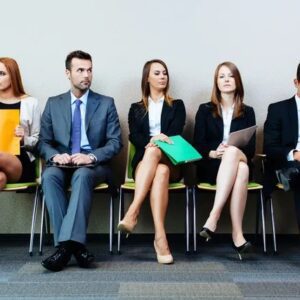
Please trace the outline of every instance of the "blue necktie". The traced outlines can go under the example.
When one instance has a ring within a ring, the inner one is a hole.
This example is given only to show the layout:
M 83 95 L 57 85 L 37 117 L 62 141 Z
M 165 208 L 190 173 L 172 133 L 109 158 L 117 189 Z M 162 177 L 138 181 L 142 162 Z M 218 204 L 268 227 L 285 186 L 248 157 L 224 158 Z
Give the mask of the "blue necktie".
M 72 140 L 71 138 L 72 144 L 72 154 L 79 153 L 80 153 L 81 137 L 81 117 L 80 106 L 82 102 L 80 99 L 76 99 L 78 100 L 75 100 L 75 108 L 73 116 L 72 127 Z

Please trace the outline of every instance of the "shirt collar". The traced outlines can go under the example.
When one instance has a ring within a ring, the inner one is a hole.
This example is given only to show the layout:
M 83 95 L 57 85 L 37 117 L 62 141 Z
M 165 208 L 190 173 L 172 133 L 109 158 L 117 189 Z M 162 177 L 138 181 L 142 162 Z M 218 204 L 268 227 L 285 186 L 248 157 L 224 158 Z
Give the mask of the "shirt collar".
M 151 100 L 153 99 L 149 96 L 148 99 L 149 103 L 158 104 L 158 103 L 162 103 L 164 100 L 164 96 L 163 96 L 159 99 L 158 100 L 158 101 Z
M 78 99 L 80 99 L 85 106 L 87 103 L 88 96 L 89 92 L 89 90 L 88 90 L 79 98 L 75 97 L 73 93 L 71 92 L 70 91 L 71 95 L 71 104 L 75 104 L 73 103 Z

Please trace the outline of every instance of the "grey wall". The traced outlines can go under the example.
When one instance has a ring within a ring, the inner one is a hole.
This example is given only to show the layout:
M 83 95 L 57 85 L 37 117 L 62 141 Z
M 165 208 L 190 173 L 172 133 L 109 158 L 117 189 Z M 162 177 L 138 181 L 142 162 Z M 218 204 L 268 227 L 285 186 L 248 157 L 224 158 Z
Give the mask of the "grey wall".
M 218 63 L 227 60 L 233 61 L 240 68 L 246 92 L 245 102 L 255 108 L 258 126 L 257 151 L 261 152 L 262 128 L 269 103 L 290 97 L 295 92 L 292 81 L 295 75 L 300 53 L 299 32 L 299 18 L 300 4 L 299 0 L 247 1 L 233 0 L 223 1 L 187 0 L 183 1 L 165 0 L 142 1 L 138 0 L 109 1 L 97 0 L 54 0 L 50 1 L 28 0 L 0 0 L 1 24 L 0 56 L 14 57 L 19 63 L 27 92 L 39 99 L 43 108 L 48 97 L 65 91 L 70 86 L 64 75 L 64 61 L 66 54 L 75 49 L 82 49 L 92 54 L 94 63 L 94 79 L 92 88 L 97 91 L 114 97 L 120 117 L 125 145 L 127 140 L 127 114 L 131 102 L 138 101 L 140 97 L 140 81 L 142 68 L 145 61 L 154 58 L 161 58 L 167 63 L 171 77 L 171 95 L 185 101 L 188 114 L 185 135 L 190 139 L 192 135 L 194 117 L 199 104 L 209 100 L 212 85 L 214 69 Z M 29 231 L 31 214 L 31 196 L 11 193 L 1 193 L 0 233 L 23 233 Z M 288 233 L 296 233 L 296 226 L 291 195 L 282 193 L 275 196 L 279 232 Z M 90 226 L 90 232 L 107 232 L 107 197 L 96 196 Z M 167 222 L 168 232 L 182 232 L 184 223 L 183 198 L 179 196 L 171 198 Z M 255 198 L 249 197 L 245 220 L 245 231 L 252 232 L 254 228 Z M 152 224 L 147 203 L 142 212 L 137 230 L 141 232 L 152 232 Z M 123 181 L 125 161 L 126 146 L 114 163 L 114 171 L 119 182 Z M 199 227 L 203 223 L 211 205 L 212 197 L 205 197 L 202 204 L 198 206 Z M 230 228 L 229 216 L 225 213 L 220 225 L 220 231 L 228 232 Z

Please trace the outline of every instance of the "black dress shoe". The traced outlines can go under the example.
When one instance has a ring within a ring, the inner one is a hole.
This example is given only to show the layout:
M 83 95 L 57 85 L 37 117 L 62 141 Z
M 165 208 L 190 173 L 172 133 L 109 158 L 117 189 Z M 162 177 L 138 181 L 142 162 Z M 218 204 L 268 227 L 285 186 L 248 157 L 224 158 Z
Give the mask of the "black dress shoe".
M 213 238 L 214 232 L 209 229 L 205 227 L 203 227 L 200 232 L 199 235 L 205 239 L 206 241 L 207 242 Z
M 58 272 L 56 271 L 60 271 L 67 265 L 71 258 L 72 254 L 72 253 L 65 248 L 63 247 L 59 247 L 59 248 L 54 254 L 50 256 L 46 259 L 41 262 L 42 266 L 51 271 Z
M 277 178 L 280 183 L 282 184 L 285 191 L 289 191 L 291 188 L 291 184 L 294 178 L 299 174 L 299 170 L 297 168 L 293 167 L 289 168 L 284 168 L 276 171 Z
M 232 246 L 235 251 L 236 251 L 238 255 L 240 260 L 243 260 L 243 254 L 249 253 L 252 248 L 252 244 L 248 241 L 247 240 L 244 244 L 238 247 L 233 244 L 235 243 L 232 243 Z
M 94 255 L 87 250 L 86 248 L 82 248 L 75 251 L 73 253 L 75 257 L 79 267 L 84 268 L 88 268 L 90 265 L 95 259 Z

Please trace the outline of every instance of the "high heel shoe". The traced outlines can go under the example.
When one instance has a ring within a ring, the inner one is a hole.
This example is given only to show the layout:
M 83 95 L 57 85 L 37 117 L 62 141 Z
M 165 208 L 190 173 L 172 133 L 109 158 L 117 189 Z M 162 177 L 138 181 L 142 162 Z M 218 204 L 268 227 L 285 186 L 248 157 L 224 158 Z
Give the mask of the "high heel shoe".
M 207 242 L 213 238 L 214 234 L 214 232 L 209 229 L 205 227 L 203 227 L 200 232 L 199 235 L 207 240 L 205 241 Z
M 154 239 L 154 248 L 155 250 L 158 263 L 163 264 L 172 264 L 174 261 L 173 256 L 170 254 L 166 255 L 162 255 L 158 254 L 157 248 L 156 247 L 156 243 Z
M 126 237 L 127 239 L 130 233 L 131 234 L 133 231 L 137 223 L 137 219 L 135 222 L 131 223 L 126 222 L 124 219 L 120 221 L 117 227 L 118 230 L 122 232 L 127 234 Z
M 233 249 L 237 252 L 237 253 L 240 260 L 243 260 L 243 254 L 249 253 L 252 247 L 252 246 L 251 242 L 247 241 L 244 244 L 238 247 L 234 245 L 233 241 L 232 244 Z

